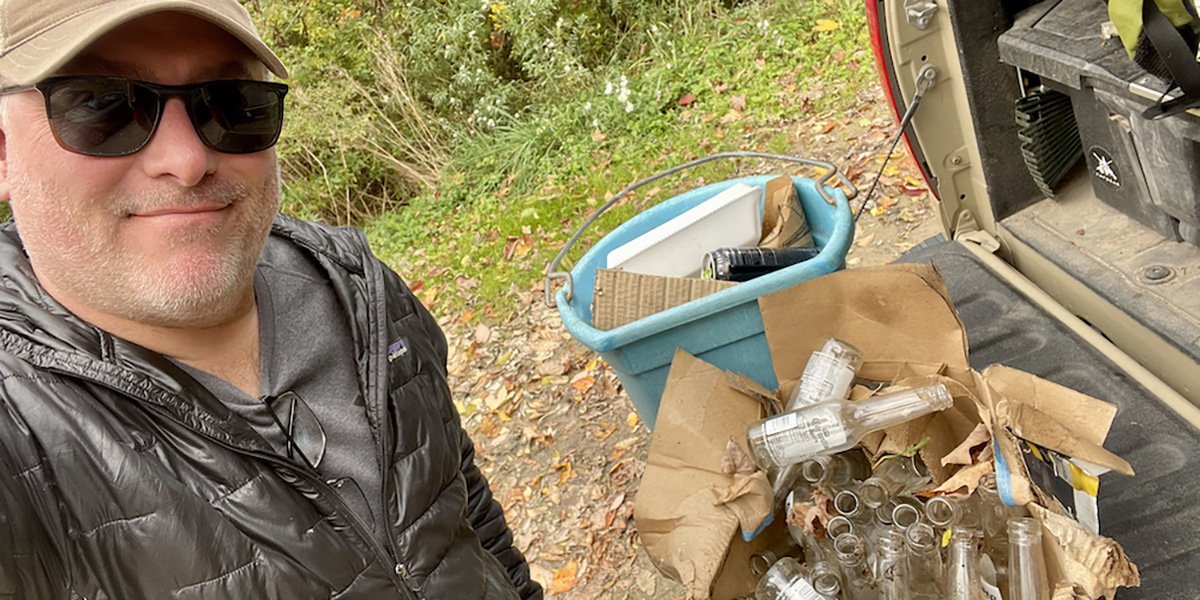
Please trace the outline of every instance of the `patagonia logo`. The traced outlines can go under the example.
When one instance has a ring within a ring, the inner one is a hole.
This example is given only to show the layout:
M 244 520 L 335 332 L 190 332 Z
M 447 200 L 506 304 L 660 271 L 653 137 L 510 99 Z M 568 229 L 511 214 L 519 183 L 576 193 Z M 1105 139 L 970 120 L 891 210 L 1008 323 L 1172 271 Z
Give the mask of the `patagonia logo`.
M 389 346 L 388 351 L 388 362 L 390 363 L 407 355 L 409 350 L 405 340 L 401 338 Z

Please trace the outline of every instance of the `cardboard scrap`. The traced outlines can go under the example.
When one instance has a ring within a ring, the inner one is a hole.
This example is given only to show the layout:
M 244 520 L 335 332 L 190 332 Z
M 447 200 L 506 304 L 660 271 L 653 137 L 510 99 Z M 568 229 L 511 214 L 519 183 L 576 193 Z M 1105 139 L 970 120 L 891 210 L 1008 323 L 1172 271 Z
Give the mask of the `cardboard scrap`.
M 1102 595 L 1112 598 L 1118 586 L 1135 587 L 1140 585 L 1140 576 L 1136 565 L 1127 557 L 1119 543 L 1111 539 L 1094 535 L 1073 519 L 1057 514 L 1038 505 L 1029 505 L 1030 513 L 1042 522 L 1045 534 L 1049 534 L 1057 543 L 1043 543 L 1044 548 L 1049 548 L 1048 565 L 1053 564 L 1064 571 L 1067 577 L 1089 598 L 1097 598 Z
M 744 550 L 738 530 L 749 522 L 754 529 L 773 511 L 773 492 L 763 473 L 730 476 L 721 471 L 727 441 L 732 440 L 746 453 L 744 430 L 763 415 L 759 401 L 725 385 L 727 373 L 680 350 L 676 353 L 660 406 L 649 453 L 634 512 L 637 528 L 650 558 L 663 574 L 683 584 L 690 598 L 709 598 L 723 572 L 733 539 L 739 553 Z M 725 568 L 733 579 L 744 578 L 743 586 L 727 583 L 742 594 L 753 591 L 747 558 L 743 563 L 730 559 L 729 564 L 744 569 L 744 573 Z M 752 586 L 743 590 L 746 581 Z
M 597 269 L 592 310 L 594 327 L 605 332 L 736 285 L 734 282 L 644 275 L 619 270 Z
M 767 248 L 782 248 L 813 247 L 815 243 L 809 224 L 791 177 L 781 176 L 770 180 L 765 185 L 764 192 L 763 235 L 758 247 Z
M 929 265 L 901 264 L 837 272 L 761 297 L 759 302 L 777 380 L 795 385 L 813 352 L 819 350 L 825 337 L 835 337 L 859 348 L 866 358 L 858 373 L 859 378 L 893 382 L 902 366 L 929 374 L 939 373 L 944 367 L 968 369 L 967 344 L 964 329 L 950 300 L 949 293 L 936 268 Z
M 972 451 L 976 448 L 990 442 L 991 436 L 987 428 L 983 423 L 979 423 L 967 438 L 952 451 L 941 459 L 940 462 L 944 467 L 952 464 L 963 465 L 971 465 L 974 461 L 972 455 Z

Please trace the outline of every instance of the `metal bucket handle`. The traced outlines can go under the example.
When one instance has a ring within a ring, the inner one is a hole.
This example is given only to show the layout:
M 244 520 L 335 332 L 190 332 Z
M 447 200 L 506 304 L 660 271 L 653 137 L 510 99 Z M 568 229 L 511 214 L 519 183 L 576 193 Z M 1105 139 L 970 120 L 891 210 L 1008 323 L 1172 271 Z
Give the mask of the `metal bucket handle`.
M 566 298 L 569 302 L 573 296 L 573 279 L 570 272 L 555 270 L 573 246 L 590 226 L 602 215 L 624 197 L 642 187 L 663 178 L 693 167 L 717 160 L 729 158 L 754 158 L 769 159 L 804 164 L 824 169 L 825 173 L 816 180 L 816 191 L 829 205 L 836 205 L 836 201 L 825 188 L 827 182 L 836 176 L 847 189 L 847 200 L 857 197 L 858 191 L 849 178 L 831 163 L 814 159 L 757 152 L 725 152 L 697 159 L 661 172 L 630 185 L 605 203 L 583 223 L 546 268 L 545 281 L 545 302 L 548 307 L 554 308 L 552 280 L 565 279 Z

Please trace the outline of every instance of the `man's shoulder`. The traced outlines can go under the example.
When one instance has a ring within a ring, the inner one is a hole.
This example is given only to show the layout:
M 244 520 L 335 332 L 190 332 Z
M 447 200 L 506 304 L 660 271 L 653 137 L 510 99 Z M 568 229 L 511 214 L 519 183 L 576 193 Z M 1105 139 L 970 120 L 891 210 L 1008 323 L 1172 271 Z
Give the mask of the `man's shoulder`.
M 348 227 L 340 227 L 318 222 L 302 220 L 283 214 L 277 214 L 270 234 L 287 240 L 356 272 L 363 272 L 371 255 L 365 236 L 360 230 Z

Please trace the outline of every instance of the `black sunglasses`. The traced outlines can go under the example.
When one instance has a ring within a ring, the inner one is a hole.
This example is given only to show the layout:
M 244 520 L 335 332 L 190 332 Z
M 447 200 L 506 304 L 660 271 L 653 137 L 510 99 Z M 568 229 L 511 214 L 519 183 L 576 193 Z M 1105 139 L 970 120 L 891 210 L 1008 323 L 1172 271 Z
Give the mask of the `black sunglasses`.
M 282 128 L 284 113 L 284 98 L 288 90 L 285 84 L 251 80 L 217 80 L 179 86 L 163 85 L 125 78 L 100 76 L 64 76 L 45 79 L 34 86 L 44 96 L 47 115 L 57 142 L 67 150 L 88 156 L 107 157 L 129 156 L 139 151 L 149 142 L 161 120 L 167 100 L 173 97 L 181 98 L 198 137 L 210 148 L 222 153 L 243 154 L 266 150 L 277 142 Z

